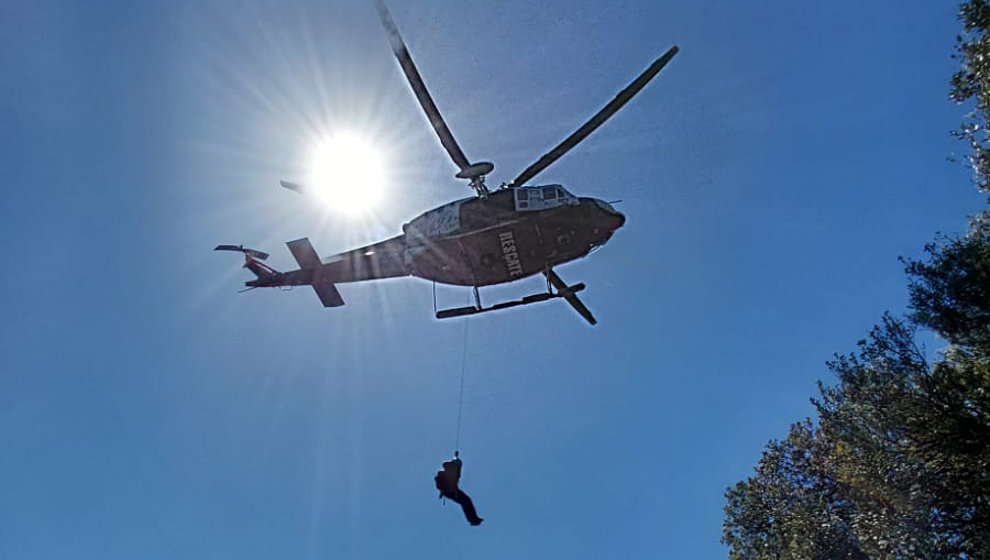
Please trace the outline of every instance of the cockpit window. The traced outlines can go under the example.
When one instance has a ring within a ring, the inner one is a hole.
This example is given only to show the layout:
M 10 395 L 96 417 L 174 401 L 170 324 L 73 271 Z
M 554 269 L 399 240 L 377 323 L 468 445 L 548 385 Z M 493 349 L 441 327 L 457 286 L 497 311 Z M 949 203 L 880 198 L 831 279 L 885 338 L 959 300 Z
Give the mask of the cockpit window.
M 557 208 L 564 206 L 575 206 L 580 204 L 579 200 L 558 184 L 527 186 L 515 188 L 515 211 L 539 211 Z

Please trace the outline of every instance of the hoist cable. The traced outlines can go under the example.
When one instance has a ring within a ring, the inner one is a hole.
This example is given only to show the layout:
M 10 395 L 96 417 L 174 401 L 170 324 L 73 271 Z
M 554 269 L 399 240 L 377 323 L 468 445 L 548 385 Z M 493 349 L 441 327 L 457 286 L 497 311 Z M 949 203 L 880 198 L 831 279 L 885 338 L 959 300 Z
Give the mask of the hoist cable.
M 469 320 L 465 317 L 464 323 L 461 372 L 460 375 L 460 382 L 455 440 L 455 455 L 459 449 L 459 443 L 463 405 L 464 386 L 465 382 L 468 335 L 468 328 Z

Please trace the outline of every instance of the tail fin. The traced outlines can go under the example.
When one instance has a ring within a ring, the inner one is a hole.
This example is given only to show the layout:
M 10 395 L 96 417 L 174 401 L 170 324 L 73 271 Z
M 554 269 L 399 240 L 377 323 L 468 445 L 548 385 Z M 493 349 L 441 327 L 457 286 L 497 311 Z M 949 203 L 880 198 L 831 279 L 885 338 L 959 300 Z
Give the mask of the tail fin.
M 255 274 L 258 279 L 262 279 L 274 276 L 278 273 L 275 269 L 255 259 L 250 255 L 246 255 L 244 267 L 248 269 Z
M 245 261 L 244 268 L 248 268 L 258 279 L 262 279 L 274 276 L 279 273 L 275 269 L 261 262 L 270 256 L 266 253 L 245 247 L 242 245 L 217 245 L 214 250 L 219 251 L 239 252 L 245 255 Z
M 302 270 L 313 271 L 312 285 L 324 307 L 336 307 L 343 306 L 344 302 L 332 279 L 326 271 L 321 260 L 307 237 L 286 243 L 289 249 Z

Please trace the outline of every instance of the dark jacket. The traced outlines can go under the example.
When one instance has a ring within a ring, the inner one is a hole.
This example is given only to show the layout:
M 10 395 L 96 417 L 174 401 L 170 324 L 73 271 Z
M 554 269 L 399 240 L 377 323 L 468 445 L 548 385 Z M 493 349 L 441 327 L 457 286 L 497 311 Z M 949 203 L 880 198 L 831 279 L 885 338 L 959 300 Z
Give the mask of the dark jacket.
M 443 470 L 437 472 L 435 479 L 436 487 L 441 493 L 449 495 L 456 493 L 458 490 L 458 484 L 461 473 L 462 461 L 458 458 L 442 463 Z

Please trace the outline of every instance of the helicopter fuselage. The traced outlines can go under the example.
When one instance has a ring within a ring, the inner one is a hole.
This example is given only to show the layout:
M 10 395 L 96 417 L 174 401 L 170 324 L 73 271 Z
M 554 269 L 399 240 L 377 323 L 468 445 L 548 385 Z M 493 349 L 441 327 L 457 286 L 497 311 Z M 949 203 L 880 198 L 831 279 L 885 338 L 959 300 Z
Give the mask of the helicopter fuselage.
M 425 213 L 404 226 L 405 260 L 408 274 L 446 284 L 470 286 L 486 286 L 509 282 L 546 271 L 550 267 L 583 257 L 609 240 L 613 233 L 625 223 L 625 217 L 605 201 L 584 197 L 575 197 L 556 184 L 542 187 L 528 187 L 495 191 L 485 198 L 469 198 L 453 202 Z M 537 196 L 546 193 L 548 198 Z
M 257 251 L 230 246 L 219 247 L 246 253 L 246 265 L 258 278 L 245 283 L 248 288 L 311 285 L 330 302 L 342 301 L 330 285 L 394 277 L 413 276 L 445 284 L 479 287 L 507 283 L 540 273 L 548 274 L 553 267 L 585 256 L 608 241 L 625 222 L 625 217 L 608 203 L 598 199 L 574 196 L 558 184 L 498 190 L 483 198 L 473 197 L 452 202 L 423 213 L 403 226 L 403 234 L 384 241 L 321 259 L 306 238 L 287 243 L 300 266 L 298 270 L 279 272 L 257 261 Z

